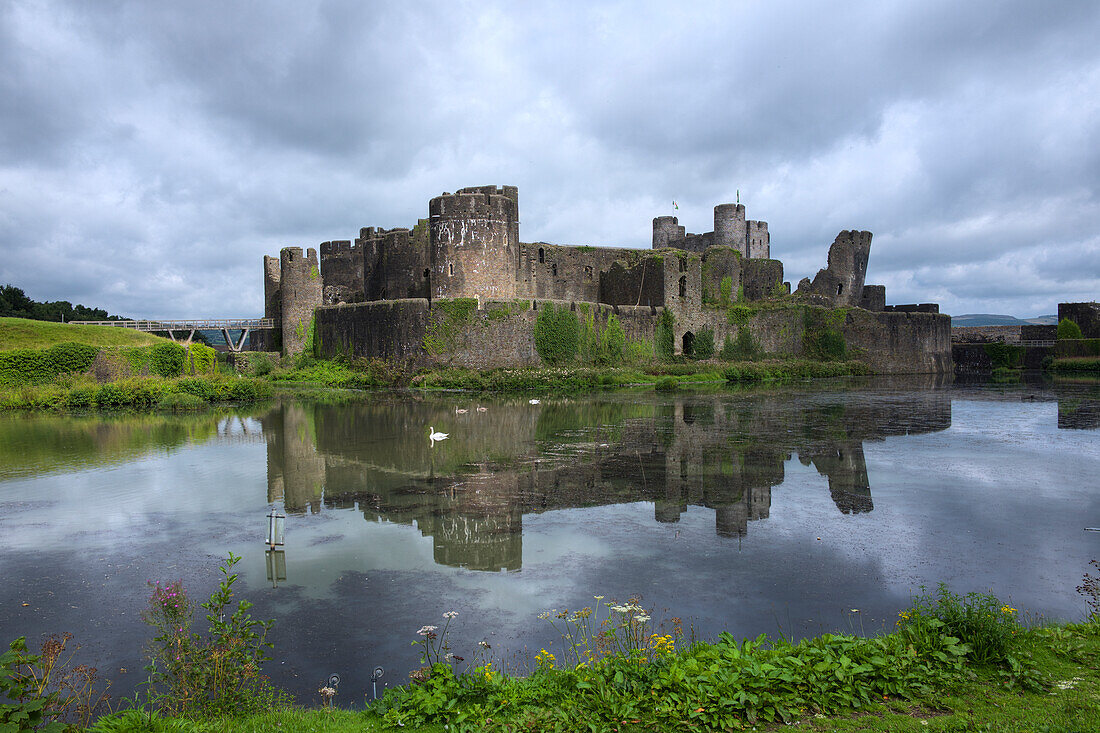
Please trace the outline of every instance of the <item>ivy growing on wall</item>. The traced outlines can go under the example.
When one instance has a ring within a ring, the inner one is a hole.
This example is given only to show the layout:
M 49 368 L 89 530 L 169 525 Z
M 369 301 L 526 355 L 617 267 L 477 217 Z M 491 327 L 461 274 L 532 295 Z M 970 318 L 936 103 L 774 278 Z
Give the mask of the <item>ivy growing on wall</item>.
M 552 303 L 546 303 L 540 308 L 534 329 L 535 346 L 538 354 L 547 364 L 555 365 L 570 361 L 576 356 L 580 342 L 580 324 L 572 311 L 566 306 L 557 306 Z
M 671 310 L 666 307 L 661 311 L 655 330 L 654 343 L 656 355 L 661 359 L 670 360 L 675 354 L 675 338 L 674 333 L 675 317 Z
M 802 344 L 805 354 L 809 357 L 825 361 L 832 360 L 843 360 L 847 353 L 846 341 L 839 329 L 846 321 L 849 308 L 839 308 L 830 310 L 806 308 L 803 311 L 803 325 Z
M 424 348 L 430 355 L 438 355 L 455 349 L 458 337 L 472 322 L 479 303 L 475 298 L 457 298 L 455 299 L 437 299 L 432 302 L 430 321 L 424 337 Z
M 715 351 L 715 341 L 713 329 L 709 326 L 704 326 L 696 333 L 692 350 L 695 358 L 702 359 L 707 359 L 713 356 Z

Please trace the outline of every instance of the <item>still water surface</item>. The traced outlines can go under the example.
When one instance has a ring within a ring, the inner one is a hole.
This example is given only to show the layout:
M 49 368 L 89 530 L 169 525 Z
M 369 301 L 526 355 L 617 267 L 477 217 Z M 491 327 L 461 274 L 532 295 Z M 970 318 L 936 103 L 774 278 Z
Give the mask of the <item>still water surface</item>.
M 256 604 L 256 616 L 275 618 L 272 680 L 310 703 L 329 672 L 342 674 L 341 703 L 354 704 L 368 687 L 370 668 L 383 664 L 388 684 L 399 684 L 417 664 L 414 631 L 456 609 L 452 638 L 460 655 L 487 639 L 498 659 L 514 664 L 557 638 L 538 612 L 591 605 L 594 594 L 619 599 L 636 596 L 660 618 L 683 617 L 703 636 L 882 630 L 920 587 L 945 582 L 955 591 L 991 590 L 1024 612 L 1078 620 L 1086 608 L 1073 588 L 1100 552 L 1100 534 L 1082 530 L 1100 523 L 1100 389 L 1095 384 L 967 385 L 867 380 L 775 389 L 691 394 L 617 393 L 561 398 L 379 395 L 359 395 L 340 405 L 289 399 L 244 413 L 185 416 L 1 417 L 0 439 L 0 641 L 70 631 L 113 684 L 116 698 L 142 680 L 143 608 L 149 580 L 183 579 L 199 601 L 213 590 L 219 558 L 240 554 L 241 591 Z M 263 540 L 270 507 L 286 511 L 285 579 L 271 578 Z M 428 426 L 451 436 L 432 445 Z

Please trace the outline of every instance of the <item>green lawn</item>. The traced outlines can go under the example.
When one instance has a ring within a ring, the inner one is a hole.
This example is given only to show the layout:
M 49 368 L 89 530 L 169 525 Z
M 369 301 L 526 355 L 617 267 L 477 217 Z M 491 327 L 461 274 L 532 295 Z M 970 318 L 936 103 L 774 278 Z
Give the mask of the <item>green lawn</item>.
M 0 351 L 19 349 L 40 349 L 49 347 L 59 343 L 74 342 L 98 347 L 115 346 L 144 346 L 163 342 L 167 339 L 129 329 L 109 326 L 82 326 L 18 318 L 2 317 L 0 321 Z

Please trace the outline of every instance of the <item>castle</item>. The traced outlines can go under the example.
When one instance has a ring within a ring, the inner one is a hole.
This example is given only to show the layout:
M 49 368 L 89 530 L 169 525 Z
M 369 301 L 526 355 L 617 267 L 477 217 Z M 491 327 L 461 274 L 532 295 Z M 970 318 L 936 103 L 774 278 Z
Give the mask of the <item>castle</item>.
M 715 206 L 712 232 L 689 234 L 675 216 L 654 217 L 651 249 L 571 246 L 520 242 L 518 190 L 515 186 L 462 188 L 430 199 L 427 217 L 411 228 L 364 227 L 356 240 L 323 242 L 318 249 L 284 248 L 279 258 L 264 257 L 265 317 L 275 319 L 278 335 L 257 338 L 261 349 L 300 353 L 317 329 L 319 355 L 344 354 L 479 366 L 514 366 L 538 363 L 530 332 L 540 302 L 553 301 L 595 312 L 604 320 L 614 312 L 630 337 L 652 341 L 657 312 L 668 308 L 676 317 L 676 352 L 689 351 L 696 332 L 709 327 L 719 340 L 730 333 L 730 325 L 723 309 L 732 304 L 759 304 L 792 295 L 780 260 L 772 259 L 768 222 L 747 219 L 745 205 L 725 203 Z M 885 287 L 864 284 L 872 235 L 865 231 L 842 231 L 829 249 L 827 267 L 799 283 L 794 300 L 807 306 L 857 308 L 880 315 L 893 310 L 885 304 Z M 477 314 L 496 311 L 493 333 L 480 337 L 475 329 L 464 329 L 463 338 L 451 338 L 443 355 L 423 346 L 441 317 L 433 304 L 457 299 L 475 299 Z M 946 371 L 950 361 L 949 321 L 921 323 L 934 337 L 930 344 L 922 333 L 914 371 Z M 764 350 L 775 354 L 799 351 L 790 334 L 772 333 L 777 324 L 755 318 L 748 326 Z M 901 363 L 887 367 L 886 371 L 904 371 Z M 478 353 L 484 345 L 491 354 Z

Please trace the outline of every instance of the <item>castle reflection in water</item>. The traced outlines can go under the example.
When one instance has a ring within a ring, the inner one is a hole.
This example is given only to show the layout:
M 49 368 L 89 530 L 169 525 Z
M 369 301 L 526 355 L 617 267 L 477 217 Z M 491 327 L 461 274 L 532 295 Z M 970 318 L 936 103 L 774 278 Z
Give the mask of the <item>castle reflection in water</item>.
M 289 513 L 319 512 L 322 507 L 360 510 L 367 521 L 413 524 L 433 540 L 436 563 L 485 571 L 521 568 L 523 514 L 557 509 L 652 501 L 656 522 L 677 522 L 689 505 L 713 508 L 719 537 L 744 537 L 749 523 L 769 516 L 772 490 L 784 481 L 784 464 L 794 456 L 826 477 L 836 510 L 850 515 L 874 510 L 862 444 L 891 436 L 941 431 L 951 426 L 951 401 L 948 391 L 932 390 L 846 399 L 843 392 L 793 400 L 783 394 L 661 397 L 621 395 L 581 402 L 545 400 L 532 406 L 524 399 L 488 402 L 480 412 L 474 398 L 426 400 L 381 396 L 364 403 L 332 405 L 286 402 L 261 418 L 267 442 L 268 501 L 282 502 Z M 431 446 L 427 426 L 452 434 L 450 439 Z

